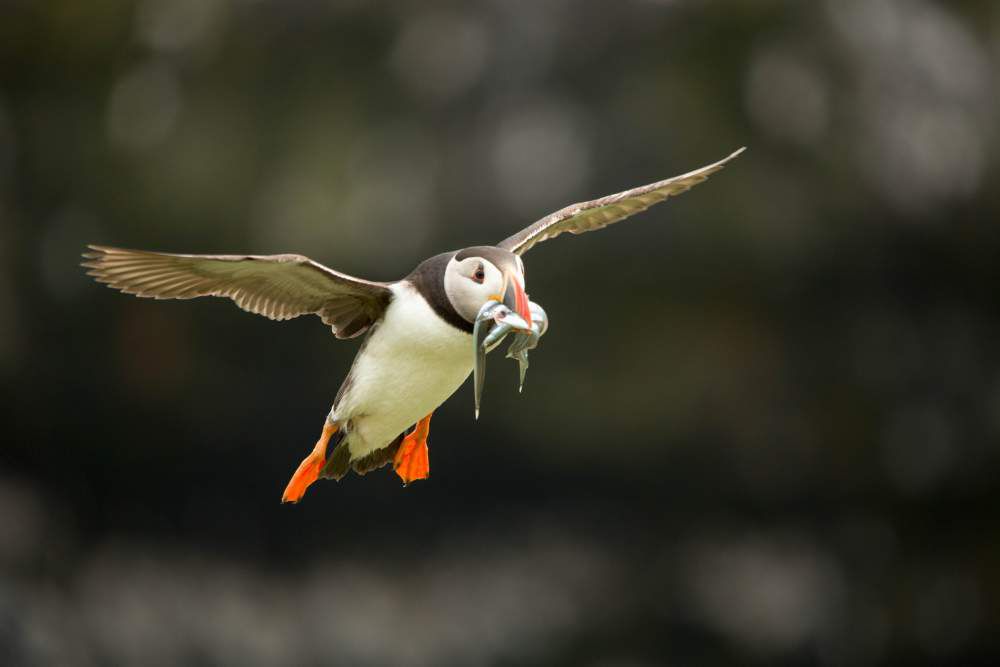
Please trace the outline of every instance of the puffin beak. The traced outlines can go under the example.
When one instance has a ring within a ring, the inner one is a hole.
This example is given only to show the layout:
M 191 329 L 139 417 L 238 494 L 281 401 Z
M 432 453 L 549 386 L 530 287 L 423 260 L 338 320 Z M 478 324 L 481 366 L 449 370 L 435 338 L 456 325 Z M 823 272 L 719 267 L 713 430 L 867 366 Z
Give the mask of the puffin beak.
M 529 300 L 521 284 L 516 276 L 509 272 L 505 274 L 505 283 L 506 285 L 503 302 L 510 310 L 519 315 L 526 325 L 525 329 L 530 330 L 532 322 L 529 304 Z M 512 321 L 510 323 L 517 326 L 520 324 Z

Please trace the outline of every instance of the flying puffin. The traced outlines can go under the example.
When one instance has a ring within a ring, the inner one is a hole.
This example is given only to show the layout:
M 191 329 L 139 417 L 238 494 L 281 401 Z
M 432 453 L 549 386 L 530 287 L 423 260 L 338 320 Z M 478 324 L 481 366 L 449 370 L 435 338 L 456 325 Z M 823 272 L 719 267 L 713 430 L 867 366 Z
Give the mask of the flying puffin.
M 298 502 L 317 478 L 341 479 L 352 469 L 359 475 L 391 463 L 405 484 L 429 476 L 428 433 L 432 412 L 461 386 L 472 370 L 471 337 L 478 313 L 491 300 L 502 302 L 517 320 L 531 324 L 531 305 L 525 292 L 525 271 L 521 256 L 535 245 L 565 232 L 579 234 L 608 226 L 699 184 L 744 151 L 743 147 L 726 158 L 692 172 L 558 210 L 493 246 L 476 246 L 435 255 L 419 264 L 408 276 L 395 282 L 378 282 L 356 278 L 334 270 L 301 255 L 212 255 L 174 254 L 91 245 L 82 264 L 97 281 L 132 295 L 162 299 L 186 299 L 204 296 L 228 297 L 244 310 L 281 321 L 307 314 L 318 315 L 340 340 L 368 333 L 335 399 L 314 448 L 295 471 L 284 492 L 282 502 Z

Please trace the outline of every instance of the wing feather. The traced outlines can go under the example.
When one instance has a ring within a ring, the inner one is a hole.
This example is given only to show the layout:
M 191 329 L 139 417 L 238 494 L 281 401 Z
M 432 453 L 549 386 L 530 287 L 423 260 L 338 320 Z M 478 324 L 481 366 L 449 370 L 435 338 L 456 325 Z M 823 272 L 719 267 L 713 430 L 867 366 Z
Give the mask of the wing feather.
M 712 174 L 720 170 L 730 161 L 742 153 L 746 148 L 741 148 L 722 160 L 688 173 L 590 201 L 570 205 L 545 217 L 498 244 L 499 247 L 521 255 L 537 244 L 566 232 L 580 234 L 602 228 L 640 212 L 674 195 L 679 194 L 704 181 Z
M 361 334 L 375 322 L 389 303 L 391 293 L 387 283 L 363 280 L 332 270 L 304 256 L 291 254 L 263 256 L 249 255 L 195 255 L 152 252 L 91 245 L 82 264 L 97 281 L 126 293 L 157 299 L 187 299 L 204 296 L 230 297 L 241 309 L 277 320 L 287 320 L 307 314 L 318 314 L 339 338 L 349 338 Z

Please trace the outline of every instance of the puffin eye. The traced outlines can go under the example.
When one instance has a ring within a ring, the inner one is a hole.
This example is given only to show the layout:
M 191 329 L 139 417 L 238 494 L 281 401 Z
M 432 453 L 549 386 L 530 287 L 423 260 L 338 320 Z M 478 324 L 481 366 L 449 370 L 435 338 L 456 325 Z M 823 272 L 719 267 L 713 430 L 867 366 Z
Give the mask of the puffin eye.
M 476 282 L 482 284 L 485 278 L 485 273 L 483 265 L 480 264 L 471 278 Z

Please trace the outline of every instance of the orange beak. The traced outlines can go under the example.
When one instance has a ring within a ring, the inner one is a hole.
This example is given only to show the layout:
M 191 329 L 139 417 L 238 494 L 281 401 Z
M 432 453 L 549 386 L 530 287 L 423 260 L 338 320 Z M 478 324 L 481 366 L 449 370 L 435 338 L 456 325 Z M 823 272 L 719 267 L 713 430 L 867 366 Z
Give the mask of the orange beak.
M 532 323 L 528 297 L 516 276 L 509 273 L 506 276 L 506 287 L 504 295 L 504 304 L 519 315 L 530 327 Z

